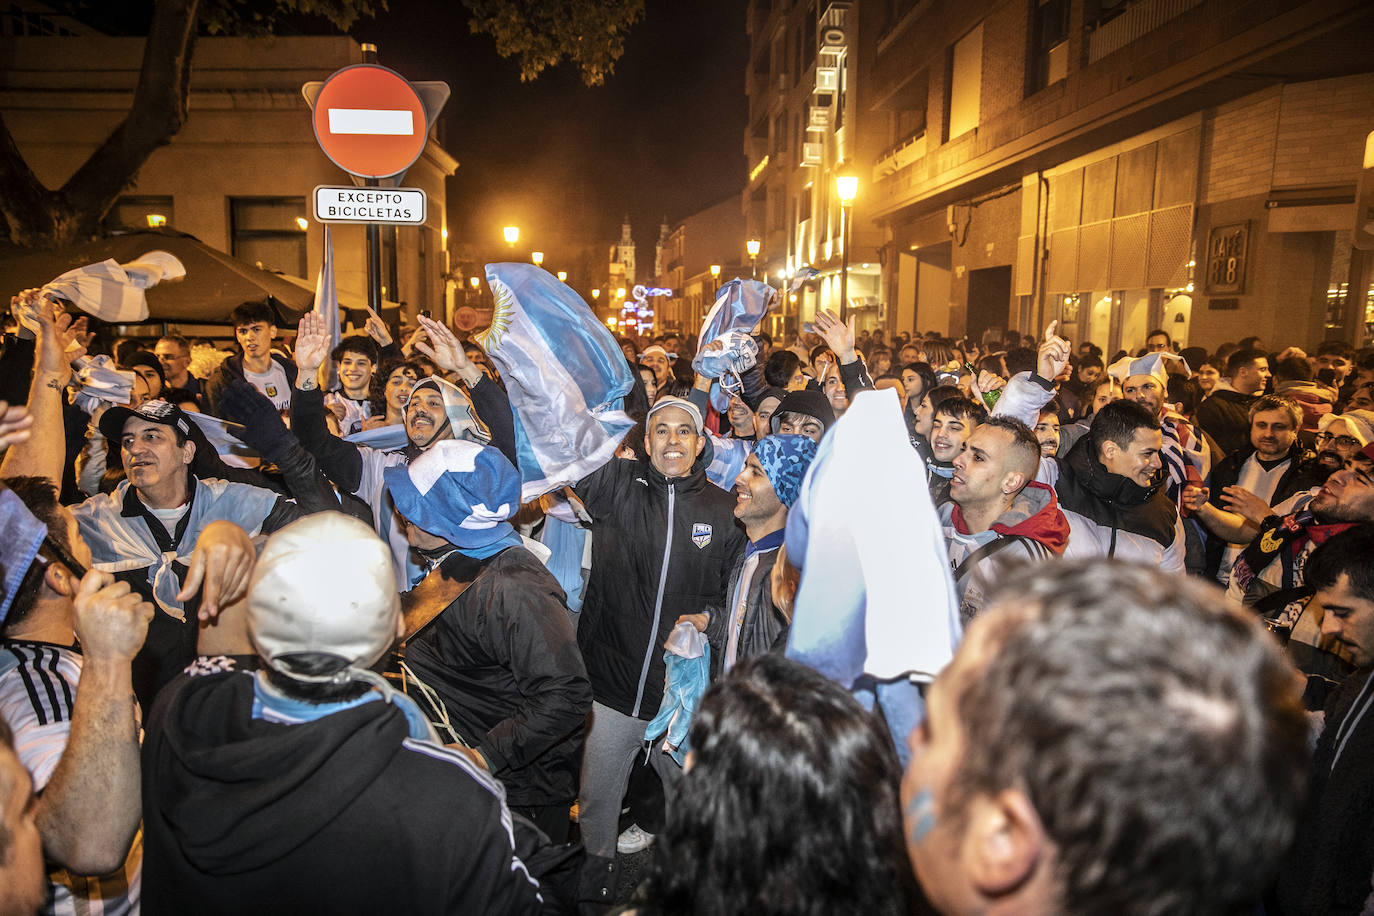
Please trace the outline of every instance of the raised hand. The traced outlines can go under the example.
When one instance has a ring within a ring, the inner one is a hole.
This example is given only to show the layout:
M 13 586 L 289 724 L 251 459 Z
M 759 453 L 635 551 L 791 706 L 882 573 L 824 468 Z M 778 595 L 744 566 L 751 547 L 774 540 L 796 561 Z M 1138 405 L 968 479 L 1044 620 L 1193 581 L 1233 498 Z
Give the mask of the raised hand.
M 421 315 L 417 319 L 429 342 L 416 339 L 413 346 L 434 361 L 442 370 L 458 374 L 469 386 L 476 384 L 482 375 L 481 370 L 469 360 L 460 341 L 445 324 Z
M 299 372 L 312 376 L 316 373 L 330 352 L 332 342 L 323 316 L 316 312 L 311 311 L 305 313 L 299 322 L 294 353 L 294 358 Z
M 1242 516 L 1258 526 L 1272 511 L 1268 503 L 1244 487 L 1234 485 L 1226 487 L 1222 491 L 1221 500 L 1229 510 Z
M 202 596 L 199 612 L 200 620 L 209 620 L 216 616 L 222 608 L 241 597 L 247 589 L 256 559 L 256 553 L 251 539 L 242 528 L 228 521 L 220 520 L 208 524 L 198 538 L 178 600 L 184 602 L 200 591 Z
M 1042 378 L 1053 381 L 1062 373 L 1069 362 L 1071 347 L 1067 340 L 1056 335 L 1058 321 L 1054 320 L 1047 327 L 1037 355 L 1037 374 Z
M 834 312 L 829 310 L 820 310 L 816 313 L 814 324 L 816 330 L 835 354 L 841 365 L 852 363 L 856 358 L 855 345 L 854 317 L 850 317 L 848 323 L 842 322 Z
M 380 348 L 385 348 L 393 342 L 386 324 L 377 313 L 369 306 L 367 310 L 369 316 L 365 324 L 365 330 L 374 340 Z

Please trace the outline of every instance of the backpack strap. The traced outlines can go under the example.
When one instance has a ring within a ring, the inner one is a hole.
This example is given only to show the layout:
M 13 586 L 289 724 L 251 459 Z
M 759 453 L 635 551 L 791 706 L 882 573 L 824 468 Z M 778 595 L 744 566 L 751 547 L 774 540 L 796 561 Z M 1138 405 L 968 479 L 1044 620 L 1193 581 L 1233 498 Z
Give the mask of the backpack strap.
M 1013 543 L 1028 539 L 1015 535 L 1006 535 L 998 534 L 995 539 L 982 545 L 966 557 L 958 566 L 953 568 L 953 575 L 956 582 L 963 578 L 974 566 Z

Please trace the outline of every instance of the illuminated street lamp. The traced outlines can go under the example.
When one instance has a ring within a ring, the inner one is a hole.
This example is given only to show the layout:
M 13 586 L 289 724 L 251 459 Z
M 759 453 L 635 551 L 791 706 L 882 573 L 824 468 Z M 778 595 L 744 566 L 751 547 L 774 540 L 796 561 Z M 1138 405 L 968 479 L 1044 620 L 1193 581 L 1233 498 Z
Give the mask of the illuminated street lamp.
M 509 246 L 513 247 L 519 239 L 520 229 L 516 226 L 506 226 L 503 230 L 503 235 L 504 239 Z
M 560 282 L 566 282 L 567 277 L 568 275 L 566 271 L 558 271 L 557 276 Z
M 147 225 L 151 228 L 157 228 L 164 227 L 168 221 L 164 214 L 151 213 L 146 215 L 146 219 Z
M 621 287 L 616 289 L 616 295 L 617 299 L 624 300 L 626 293 L 626 289 L 623 287 Z
M 469 281 L 472 288 L 477 290 L 480 286 L 480 278 L 477 276 L 471 276 Z
M 600 288 L 594 288 L 591 290 L 591 294 L 594 301 L 598 300 L 601 292 Z
M 852 204 L 857 195 L 859 182 L 858 176 L 847 166 L 843 166 L 836 174 L 836 192 L 841 204 L 841 218 L 842 260 L 840 280 L 840 308 L 839 313 L 841 321 L 846 321 L 848 310 L 848 299 L 847 292 L 852 214 Z
M 761 241 L 757 239 L 751 239 L 746 242 L 746 249 L 751 261 L 751 279 L 756 279 L 756 260 L 761 250 Z
M 537 266 L 542 266 L 544 258 L 544 253 L 541 251 L 533 251 L 531 254 L 531 261 Z

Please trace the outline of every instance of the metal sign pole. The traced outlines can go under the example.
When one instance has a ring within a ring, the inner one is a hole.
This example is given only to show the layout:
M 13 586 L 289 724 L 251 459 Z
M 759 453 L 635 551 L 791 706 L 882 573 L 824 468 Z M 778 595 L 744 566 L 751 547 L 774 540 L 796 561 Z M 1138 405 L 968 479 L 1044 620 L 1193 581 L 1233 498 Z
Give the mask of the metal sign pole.
M 373 312 L 380 315 L 382 307 L 381 280 L 381 254 L 380 223 L 367 223 L 366 228 L 366 247 L 368 288 L 368 303 Z M 363 43 L 361 47 L 364 63 L 378 63 L 377 44 Z M 369 178 L 364 181 L 364 187 L 374 188 L 380 186 L 379 179 Z

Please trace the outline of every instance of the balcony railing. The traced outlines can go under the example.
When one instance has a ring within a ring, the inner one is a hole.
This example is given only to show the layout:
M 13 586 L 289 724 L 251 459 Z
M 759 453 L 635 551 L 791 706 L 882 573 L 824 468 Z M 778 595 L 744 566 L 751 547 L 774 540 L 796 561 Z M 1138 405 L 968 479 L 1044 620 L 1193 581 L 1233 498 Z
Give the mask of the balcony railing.
M 1202 0 L 1141 0 L 1130 5 L 1120 14 L 1099 26 L 1088 34 L 1088 63 L 1094 63 L 1110 54 L 1123 48 L 1183 13 L 1201 4 Z

